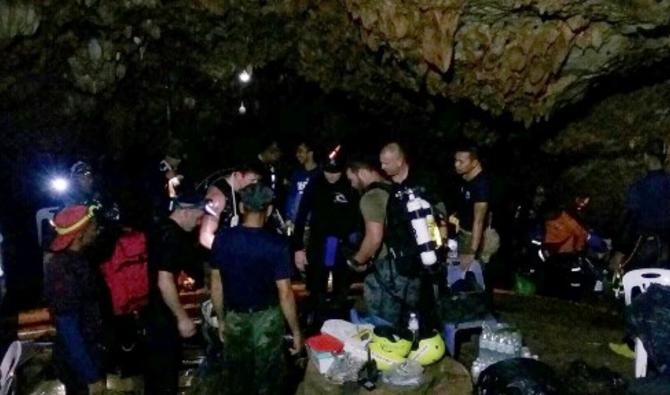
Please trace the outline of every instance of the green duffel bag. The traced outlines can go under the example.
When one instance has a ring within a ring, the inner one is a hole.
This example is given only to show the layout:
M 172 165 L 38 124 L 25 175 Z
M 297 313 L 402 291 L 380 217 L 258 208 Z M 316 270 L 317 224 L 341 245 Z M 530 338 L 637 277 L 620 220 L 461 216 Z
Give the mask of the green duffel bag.
M 518 273 L 514 274 L 514 290 L 516 294 L 528 296 L 536 294 L 536 285 L 534 281 L 528 276 Z

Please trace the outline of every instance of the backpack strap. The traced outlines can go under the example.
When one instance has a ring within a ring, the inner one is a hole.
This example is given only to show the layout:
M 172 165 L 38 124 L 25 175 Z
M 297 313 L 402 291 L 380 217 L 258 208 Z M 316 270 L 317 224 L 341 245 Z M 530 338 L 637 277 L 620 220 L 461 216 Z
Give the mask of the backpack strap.
M 393 188 L 393 184 L 377 181 L 372 183 L 366 188 L 365 187 L 365 192 L 367 192 L 374 189 L 381 189 L 389 193 L 391 193 Z

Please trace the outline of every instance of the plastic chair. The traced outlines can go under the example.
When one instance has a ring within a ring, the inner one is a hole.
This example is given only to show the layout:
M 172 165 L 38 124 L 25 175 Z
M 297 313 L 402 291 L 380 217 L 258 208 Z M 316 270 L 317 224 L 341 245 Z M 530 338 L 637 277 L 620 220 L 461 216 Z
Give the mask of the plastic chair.
M 0 395 L 13 395 L 15 392 L 15 388 L 14 384 L 15 380 L 15 371 L 21 357 L 22 351 L 22 344 L 18 341 L 14 341 L 9 347 L 0 365 Z
M 482 328 L 485 323 L 494 324 L 498 322 L 492 315 L 489 315 L 479 320 L 468 321 L 464 322 L 444 322 L 444 339 L 448 350 L 452 357 L 456 357 L 456 335 L 459 330 L 478 329 Z
M 641 269 L 633 270 L 625 274 L 623 278 L 623 284 L 625 296 L 625 304 L 630 306 L 632 299 L 632 293 L 634 289 L 638 288 L 640 293 L 644 293 L 651 284 L 658 284 L 670 286 L 670 270 L 664 269 L 656 269 L 650 268 L 648 269 Z M 635 374 L 636 378 L 645 377 L 647 370 L 647 362 L 648 356 L 640 338 L 635 338 Z
M 46 207 L 37 211 L 36 216 L 36 223 L 38 243 L 39 246 L 42 247 L 43 239 L 43 231 L 44 221 L 51 221 L 60 208 L 61 207 Z

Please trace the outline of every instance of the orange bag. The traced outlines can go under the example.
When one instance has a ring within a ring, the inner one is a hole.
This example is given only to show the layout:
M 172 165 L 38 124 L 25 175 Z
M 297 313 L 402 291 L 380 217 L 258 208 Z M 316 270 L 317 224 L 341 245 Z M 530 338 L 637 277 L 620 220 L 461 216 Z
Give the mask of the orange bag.
M 551 253 L 574 253 L 583 251 L 585 249 L 588 233 L 586 229 L 574 218 L 566 212 L 564 210 L 557 218 L 550 220 L 545 223 L 545 237 L 544 241 Z

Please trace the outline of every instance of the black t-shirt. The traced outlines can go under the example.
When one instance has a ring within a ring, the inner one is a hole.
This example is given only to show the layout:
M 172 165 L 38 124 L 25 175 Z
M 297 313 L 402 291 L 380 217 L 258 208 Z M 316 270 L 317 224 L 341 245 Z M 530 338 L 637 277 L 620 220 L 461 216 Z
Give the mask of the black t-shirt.
M 428 173 L 420 170 L 415 170 L 411 168 L 407 177 L 402 183 L 393 183 L 395 191 L 393 193 L 394 195 L 398 191 L 410 188 L 414 190 L 416 195 L 417 195 L 429 202 L 435 211 L 434 215 L 441 216 L 447 215 L 446 214 L 445 204 L 442 196 L 443 189 L 439 182 L 434 175 Z M 402 205 L 404 211 L 404 201 Z M 404 200 L 404 198 L 399 200 Z
M 220 230 L 215 237 L 211 252 L 211 260 L 213 268 L 220 270 L 222 280 L 224 297 L 224 306 L 228 309 L 245 309 L 268 306 L 277 304 L 278 296 L 276 281 L 291 278 L 291 259 L 288 240 L 284 237 L 262 229 L 240 226 L 233 228 L 225 228 Z
M 309 223 L 311 238 L 310 244 L 323 242 L 316 239 L 328 236 L 335 236 L 341 239 L 345 239 L 351 234 L 359 230 L 361 219 L 358 207 L 358 196 L 344 176 L 334 183 L 330 184 L 322 173 L 313 178 L 308 184 L 301 200 L 295 222 L 295 231 L 293 238 L 294 248 L 302 249 L 302 244 L 305 226 Z
M 459 199 L 457 209 L 457 215 L 460 227 L 467 231 L 471 231 L 473 227 L 474 215 L 474 204 L 484 202 L 488 203 L 490 200 L 490 183 L 488 177 L 481 171 L 476 177 L 469 181 L 464 180 L 459 190 Z
M 172 317 L 172 313 L 163 300 L 158 284 L 158 271 L 172 272 L 176 280 L 182 270 L 191 275 L 202 270 L 202 266 L 194 235 L 184 230 L 175 222 L 169 218 L 165 218 L 161 222 L 155 233 L 150 236 L 148 248 L 149 268 L 149 303 L 151 311 L 165 319 Z

